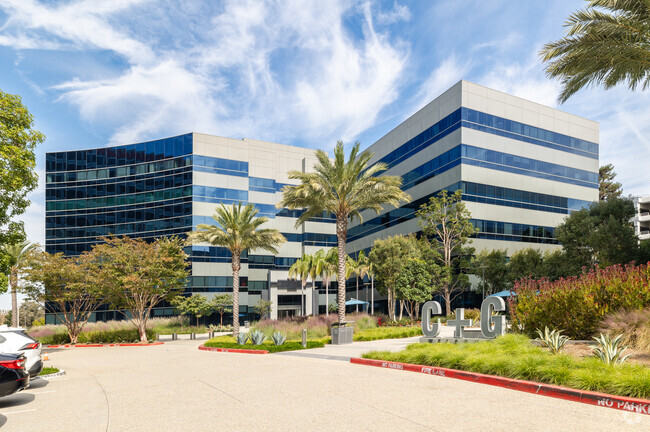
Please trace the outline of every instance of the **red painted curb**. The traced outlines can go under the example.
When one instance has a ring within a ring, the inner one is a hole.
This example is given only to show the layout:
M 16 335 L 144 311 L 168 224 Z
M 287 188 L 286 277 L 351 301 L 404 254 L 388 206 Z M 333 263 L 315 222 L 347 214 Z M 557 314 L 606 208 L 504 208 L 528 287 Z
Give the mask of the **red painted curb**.
M 361 358 L 351 358 L 349 362 L 356 364 L 408 371 L 440 376 L 496 386 L 513 390 L 537 394 L 592 405 L 606 407 L 636 413 L 650 415 L 650 400 L 640 399 L 574 389 L 534 382 L 476 373 L 445 368 Z
M 120 347 L 143 346 L 150 346 L 163 345 L 165 342 L 155 342 L 151 343 L 144 344 L 136 343 L 128 343 L 106 344 L 83 344 L 73 345 L 69 344 L 63 345 L 51 345 L 43 346 L 42 349 L 57 348 L 83 348 L 87 347 L 92 348 L 115 347 Z
M 199 345 L 199 350 L 219 352 L 243 353 L 248 354 L 268 354 L 268 351 L 264 350 L 254 350 L 240 349 L 224 348 L 210 347 L 206 347 L 203 345 Z

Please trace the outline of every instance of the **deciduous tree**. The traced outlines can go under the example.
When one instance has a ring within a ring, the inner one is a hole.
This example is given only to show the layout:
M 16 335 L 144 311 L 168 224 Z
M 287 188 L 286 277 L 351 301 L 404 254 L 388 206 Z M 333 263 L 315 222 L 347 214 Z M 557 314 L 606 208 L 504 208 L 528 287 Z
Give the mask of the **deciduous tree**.
M 7 244 L 14 244 L 24 241 L 24 236 L 22 223 L 11 221 L 14 217 L 22 214 L 30 203 L 26 195 L 36 188 L 38 178 L 35 171 L 36 163 L 34 151 L 36 146 L 44 141 L 45 137 L 42 133 L 33 128 L 33 117 L 22 103 L 20 96 L 5 93 L 0 90 L 0 243 Z
M 40 303 L 49 303 L 55 306 L 54 312 L 56 319 L 61 321 L 66 327 L 71 343 L 75 344 L 84 326 L 90 317 L 105 301 L 107 297 L 107 292 L 103 284 L 99 283 L 99 277 L 97 264 L 95 256 L 88 252 L 76 257 L 64 257 L 62 253 L 52 254 L 41 252 L 33 256 L 26 271 L 26 278 L 30 283 L 24 288 L 29 297 Z
M 413 236 L 390 236 L 384 239 L 378 239 L 374 241 L 369 255 L 369 259 L 372 264 L 375 277 L 377 281 L 377 288 L 380 293 L 387 296 L 388 302 L 388 309 L 389 319 L 395 320 L 395 300 L 396 302 L 395 282 L 407 261 L 413 258 L 418 258 L 420 255 L 417 245 L 417 239 Z
M 422 205 L 416 214 L 419 218 L 418 222 L 422 228 L 424 233 L 440 253 L 440 264 L 442 268 L 441 279 L 442 283 L 440 291 L 445 301 L 446 314 L 450 315 L 452 293 L 462 279 L 455 276 L 459 273 L 457 264 L 463 257 L 468 255 L 465 248 L 470 236 L 478 232 L 470 221 L 471 215 L 462 201 L 462 191 L 458 190 L 450 195 L 446 190 L 442 190 L 437 196 L 430 198 L 429 202 Z
M 181 315 L 194 315 L 196 319 L 196 326 L 199 327 L 199 318 L 209 314 L 212 308 L 205 296 L 195 294 L 187 297 L 181 296 L 177 296 L 169 302 L 179 311 Z
M 220 314 L 220 325 L 223 325 L 223 314 L 225 313 L 232 312 L 232 308 L 233 300 L 231 295 L 227 294 L 220 294 L 213 297 L 210 301 L 210 305 L 213 310 Z
M 109 295 L 109 300 L 116 308 L 126 311 L 125 315 L 138 328 L 141 342 L 147 342 L 146 325 L 153 308 L 164 300 L 170 301 L 182 291 L 188 274 L 187 265 L 187 256 L 183 250 L 184 241 L 179 238 L 162 237 L 152 242 L 126 237 L 102 238 L 103 243 L 94 246 L 90 254 L 96 259 L 98 278 L 97 285 Z
M 424 261 L 417 259 L 409 259 L 401 270 L 395 281 L 396 298 L 405 302 L 407 312 L 412 323 L 417 317 L 420 304 L 430 300 L 435 288 L 431 285 L 432 275 L 428 272 L 428 267 Z

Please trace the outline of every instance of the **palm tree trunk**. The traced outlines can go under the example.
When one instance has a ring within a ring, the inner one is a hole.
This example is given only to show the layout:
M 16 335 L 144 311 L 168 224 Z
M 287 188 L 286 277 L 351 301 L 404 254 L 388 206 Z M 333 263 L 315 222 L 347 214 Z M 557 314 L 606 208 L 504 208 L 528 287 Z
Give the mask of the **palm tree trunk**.
M 345 275 L 346 253 L 347 222 L 347 218 L 343 216 L 337 216 L 337 224 L 338 256 L 338 273 L 337 277 L 338 285 L 338 312 L 339 322 L 345 321 L 345 307 L 346 285 Z
M 357 274 L 356 279 L 356 300 L 359 300 L 359 278 Z M 356 311 L 358 314 L 359 308 L 358 303 L 356 306 Z
M 375 314 L 374 313 L 374 276 L 371 276 L 371 315 Z
M 306 301 L 305 296 L 306 279 L 302 278 L 304 279 L 301 279 L 301 287 L 302 291 L 301 296 L 301 314 L 302 316 L 306 316 L 305 309 L 305 305 Z
M 240 254 L 233 254 L 232 259 L 233 281 L 233 336 L 236 337 L 239 333 L 239 272 L 241 267 L 240 260 L 241 259 Z
M 18 327 L 19 323 L 18 322 L 19 317 L 18 316 L 17 286 L 18 283 L 17 278 L 17 270 L 13 266 L 10 271 L 11 298 L 12 302 L 12 327 Z
M 325 306 L 326 316 L 329 316 L 329 283 L 330 285 L 329 277 L 327 277 L 326 282 L 326 286 L 325 295 L 326 293 L 325 300 Z
M 317 311 L 315 310 L 314 309 L 315 305 L 314 298 L 316 292 L 315 289 L 315 279 L 316 278 L 312 277 L 312 315 L 315 316 L 317 315 Z

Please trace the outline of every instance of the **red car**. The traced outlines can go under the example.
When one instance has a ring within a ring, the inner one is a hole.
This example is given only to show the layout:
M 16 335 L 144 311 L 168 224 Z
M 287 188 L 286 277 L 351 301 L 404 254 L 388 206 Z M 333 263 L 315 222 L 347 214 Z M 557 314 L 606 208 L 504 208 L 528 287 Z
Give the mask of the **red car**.
M 25 389 L 29 386 L 29 374 L 25 368 L 25 364 L 26 360 L 24 354 L 0 354 L 0 397 L 10 395 L 19 391 Z

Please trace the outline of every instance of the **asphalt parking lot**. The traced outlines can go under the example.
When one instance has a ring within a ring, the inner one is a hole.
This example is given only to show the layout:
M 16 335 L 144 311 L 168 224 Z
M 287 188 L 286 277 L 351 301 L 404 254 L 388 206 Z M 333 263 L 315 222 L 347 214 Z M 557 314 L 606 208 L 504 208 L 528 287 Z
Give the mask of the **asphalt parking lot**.
M 68 375 L 50 380 L 36 379 L 28 390 L 0 399 L 0 423 L 3 431 L 289 431 L 297 430 L 338 431 L 562 431 L 573 430 L 596 431 L 650 431 L 650 416 L 596 407 L 446 378 L 349 364 L 345 359 L 362 351 L 382 347 L 397 349 L 408 341 L 356 343 L 347 347 L 330 347 L 291 354 L 254 355 L 198 351 L 199 341 L 174 341 L 159 346 L 108 348 L 80 348 L 49 351 L 49 364 L 66 370 Z

